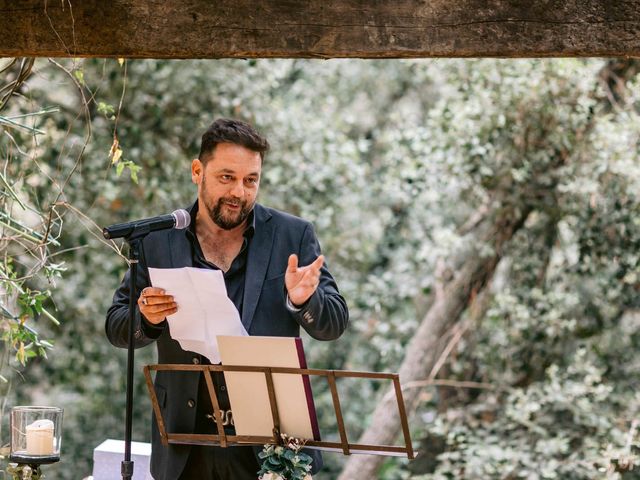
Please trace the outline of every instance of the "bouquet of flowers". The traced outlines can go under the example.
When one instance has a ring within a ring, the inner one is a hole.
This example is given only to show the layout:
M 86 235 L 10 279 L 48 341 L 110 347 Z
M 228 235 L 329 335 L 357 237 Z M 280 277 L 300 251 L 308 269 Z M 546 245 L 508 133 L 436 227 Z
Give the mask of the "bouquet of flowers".
M 263 449 L 259 454 L 259 458 L 262 459 L 261 469 L 258 473 L 260 480 L 310 480 L 311 476 L 309 473 L 311 469 L 312 458 L 308 455 L 300 451 L 304 445 L 304 440 L 297 439 L 284 434 L 280 434 L 281 441 L 281 445 L 265 445 Z

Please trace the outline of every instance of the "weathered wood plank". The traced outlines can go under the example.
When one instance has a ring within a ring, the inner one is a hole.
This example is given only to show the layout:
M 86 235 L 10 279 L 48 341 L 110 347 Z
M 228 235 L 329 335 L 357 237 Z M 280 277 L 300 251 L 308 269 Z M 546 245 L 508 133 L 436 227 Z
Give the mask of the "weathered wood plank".
M 296 57 L 351 57 L 374 58 L 429 57 L 640 56 L 640 0 L 387 0 L 113 0 L 0 0 L 0 56 L 79 56 L 150 58 Z

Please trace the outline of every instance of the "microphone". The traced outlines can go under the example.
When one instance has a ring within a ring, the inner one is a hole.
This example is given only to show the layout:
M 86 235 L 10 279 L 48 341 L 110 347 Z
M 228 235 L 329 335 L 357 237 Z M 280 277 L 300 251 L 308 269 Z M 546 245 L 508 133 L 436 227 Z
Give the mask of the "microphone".
M 183 229 L 189 226 L 191 218 L 188 212 L 183 209 L 179 209 L 170 214 L 158 216 L 125 223 L 116 224 L 103 228 L 103 236 L 107 239 L 113 239 L 125 237 L 130 237 L 134 234 L 143 236 L 153 231 L 176 228 L 177 229 Z

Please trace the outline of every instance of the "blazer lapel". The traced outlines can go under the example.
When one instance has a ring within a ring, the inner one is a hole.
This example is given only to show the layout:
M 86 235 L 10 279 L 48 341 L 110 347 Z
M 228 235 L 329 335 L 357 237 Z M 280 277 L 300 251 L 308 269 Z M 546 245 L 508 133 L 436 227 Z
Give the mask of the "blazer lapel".
M 275 231 L 274 225 L 270 222 L 271 214 L 257 203 L 254 208 L 255 220 L 255 230 L 253 239 L 251 241 L 248 254 L 243 302 L 242 322 L 247 332 L 249 332 L 255 313 L 271 256 L 271 252 L 273 244 Z
M 169 238 L 169 248 L 172 268 L 192 267 L 193 265 L 191 246 L 184 230 L 172 229 Z

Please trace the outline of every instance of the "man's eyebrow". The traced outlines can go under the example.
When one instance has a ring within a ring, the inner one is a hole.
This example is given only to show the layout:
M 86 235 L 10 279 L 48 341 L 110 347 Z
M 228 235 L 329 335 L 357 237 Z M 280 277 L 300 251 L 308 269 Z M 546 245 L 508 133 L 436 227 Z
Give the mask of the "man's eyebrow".
M 216 171 L 218 172 L 215 173 L 222 174 L 236 174 L 238 173 L 234 170 L 227 168 L 222 168 Z M 252 172 L 247 175 L 248 176 L 260 176 L 260 172 Z

